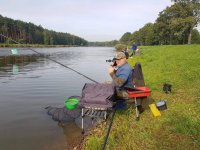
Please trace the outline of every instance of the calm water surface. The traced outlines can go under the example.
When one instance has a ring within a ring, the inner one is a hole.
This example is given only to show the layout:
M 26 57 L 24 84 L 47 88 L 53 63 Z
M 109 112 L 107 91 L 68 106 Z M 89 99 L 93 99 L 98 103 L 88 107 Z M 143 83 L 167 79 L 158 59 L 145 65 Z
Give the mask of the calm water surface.
M 60 127 L 57 122 L 53 121 L 46 113 L 45 107 L 49 106 L 64 107 L 64 100 L 73 95 L 80 95 L 82 88 L 86 82 L 91 82 L 91 81 L 64 67 L 43 57 L 36 56 L 35 53 L 27 49 L 19 49 L 19 55 L 24 57 L 14 58 L 7 56 L 10 55 L 10 48 L 0 48 L 0 150 L 60 150 L 69 148 L 71 143 L 77 140 L 81 134 L 81 130 L 73 123 L 69 123 L 64 127 Z M 51 58 L 68 66 L 99 82 L 111 80 L 107 73 L 108 64 L 105 59 L 112 59 L 114 52 L 114 48 L 80 47 L 78 48 L 36 48 L 35 50 L 46 55 Z

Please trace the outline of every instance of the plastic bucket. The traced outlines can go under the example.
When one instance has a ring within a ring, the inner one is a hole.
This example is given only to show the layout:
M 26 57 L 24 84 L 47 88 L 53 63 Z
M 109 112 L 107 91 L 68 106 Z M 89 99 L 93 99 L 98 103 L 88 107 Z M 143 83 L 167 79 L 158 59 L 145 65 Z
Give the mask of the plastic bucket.
M 164 101 L 160 101 L 156 103 L 156 108 L 157 106 L 158 110 L 166 110 L 167 108 L 166 102 Z
M 65 100 L 65 107 L 70 110 L 77 108 L 79 101 L 78 99 L 72 98 L 73 99 L 69 99 Z

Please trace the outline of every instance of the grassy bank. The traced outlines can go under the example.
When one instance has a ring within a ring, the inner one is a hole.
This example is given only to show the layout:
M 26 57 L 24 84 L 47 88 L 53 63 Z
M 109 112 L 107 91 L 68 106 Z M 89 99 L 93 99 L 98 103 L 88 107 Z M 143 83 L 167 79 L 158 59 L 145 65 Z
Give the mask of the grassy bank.
M 161 117 L 153 117 L 153 116 L 149 109 L 142 114 L 139 122 L 135 122 L 135 110 L 131 108 L 123 111 L 117 111 L 110 134 L 106 148 L 112 150 L 154 150 L 158 150 L 162 149 L 169 150 L 177 149 L 184 150 L 195 150 L 200 149 L 200 76 L 200 45 L 182 45 L 178 46 L 156 46 L 142 47 L 143 53 L 141 56 L 135 56 L 129 59 L 129 63 L 134 67 L 135 62 L 141 62 L 146 85 L 151 88 L 152 92 L 150 99 L 155 102 L 161 100 L 166 100 L 168 109 L 164 111 L 161 111 Z M 109 122 L 109 119 L 108 121 L 92 131 L 90 135 L 86 138 L 83 147 L 85 150 L 101 149 L 105 138 Z M 172 84 L 172 94 L 165 94 L 162 90 L 162 84 L 166 82 Z

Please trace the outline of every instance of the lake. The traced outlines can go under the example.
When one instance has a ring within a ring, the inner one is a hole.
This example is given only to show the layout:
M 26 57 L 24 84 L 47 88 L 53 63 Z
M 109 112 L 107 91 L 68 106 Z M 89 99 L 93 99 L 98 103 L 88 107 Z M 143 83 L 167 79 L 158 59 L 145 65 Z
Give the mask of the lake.
M 58 122 L 53 121 L 51 117 L 47 115 L 45 108 L 46 106 L 64 107 L 64 101 L 69 97 L 73 95 L 80 95 L 83 87 L 85 83 L 91 83 L 93 82 L 80 75 L 46 58 L 48 57 L 61 63 L 93 79 L 98 82 L 103 82 L 111 80 L 111 79 L 107 73 L 107 70 L 109 63 L 105 60 L 113 58 L 114 52 L 115 52 L 114 48 L 106 47 L 78 47 L 68 48 L 30 48 L 45 55 L 43 56 L 39 56 L 28 48 L 18 48 L 18 56 L 14 57 L 10 52 L 11 48 L 0 48 L 0 149 L 5 150 L 60 150 L 69 148 L 71 143 L 80 139 L 81 135 L 81 129 L 77 127 L 75 123 L 68 123 L 63 127 L 58 124 Z

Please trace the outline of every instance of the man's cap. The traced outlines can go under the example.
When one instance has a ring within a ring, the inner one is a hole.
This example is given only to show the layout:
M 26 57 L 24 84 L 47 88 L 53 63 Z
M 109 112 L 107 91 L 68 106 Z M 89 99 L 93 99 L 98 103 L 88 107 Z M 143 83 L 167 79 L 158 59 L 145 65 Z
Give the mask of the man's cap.
M 126 56 L 124 52 L 117 52 L 114 58 L 114 60 L 119 59 L 126 58 Z
M 126 51 L 121 51 L 125 54 L 126 58 L 127 60 L 129 57 L 129 53 Z

